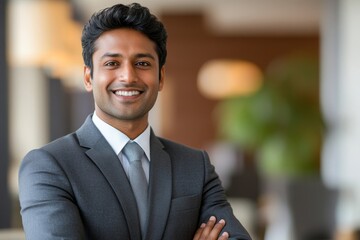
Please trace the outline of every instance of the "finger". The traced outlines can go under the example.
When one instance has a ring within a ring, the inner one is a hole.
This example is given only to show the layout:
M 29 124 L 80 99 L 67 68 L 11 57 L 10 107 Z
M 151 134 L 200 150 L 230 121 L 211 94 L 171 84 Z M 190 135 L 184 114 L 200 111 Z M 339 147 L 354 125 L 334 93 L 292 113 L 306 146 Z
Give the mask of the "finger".
M 219 222 L 214 225 L 210 233 L 209 234 L 209 239 L 218 239 L 219 236 L 221 232 L 225 225 L 225 220 L 221 219 Z
M 207 235 L 208 237 L 209 235 L 213 229 L 216 222 L 216 218 L 213 216 L 211 216 L 206 224 L 206 226 L 204 228 L 200 237 L 200 239 L 202 238 L 206 239 Z
M 198 240 L 200 237 L 206 225 L 205 223 L 202 223 L 198 229 L 197 230 L 194 236 L 193 240 Z
M 214 226 L 213 230 L 218 232 L 218 234 L 219 234 L 225 225 L 225 221 L 226 220 L 222 219 Z
M 230 235 L 226 232 L 221 233 L 223 234 L 217 239 L 220 240 L 228 240 L 229 236 Z

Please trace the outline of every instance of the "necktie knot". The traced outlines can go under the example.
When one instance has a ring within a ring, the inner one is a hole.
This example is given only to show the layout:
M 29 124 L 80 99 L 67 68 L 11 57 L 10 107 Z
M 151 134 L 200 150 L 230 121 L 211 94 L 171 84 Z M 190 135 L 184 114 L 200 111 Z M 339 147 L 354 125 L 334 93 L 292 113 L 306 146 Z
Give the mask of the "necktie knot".
M 140 161 L 144 153 L 144 152 L 140 146 L 135 142 L 128 142 L 125 146 L 123 150 L 124 155 L 127 157 L 130 163 L 130 164 L 135 162 L 136 161 Z

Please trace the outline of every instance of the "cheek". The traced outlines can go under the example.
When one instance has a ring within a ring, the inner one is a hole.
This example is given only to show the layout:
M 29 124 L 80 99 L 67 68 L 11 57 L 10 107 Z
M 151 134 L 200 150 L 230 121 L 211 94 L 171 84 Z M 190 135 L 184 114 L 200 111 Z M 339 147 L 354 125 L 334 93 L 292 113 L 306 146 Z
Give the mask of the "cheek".
M 102 83 L 101 85 L 101 80 L 99 79 L 98 78 L 96 83 L 93 83 L 92 87 L 93 89 L 94 94 L 99 95 L 101 95 L 104 90 L 103 87 Z

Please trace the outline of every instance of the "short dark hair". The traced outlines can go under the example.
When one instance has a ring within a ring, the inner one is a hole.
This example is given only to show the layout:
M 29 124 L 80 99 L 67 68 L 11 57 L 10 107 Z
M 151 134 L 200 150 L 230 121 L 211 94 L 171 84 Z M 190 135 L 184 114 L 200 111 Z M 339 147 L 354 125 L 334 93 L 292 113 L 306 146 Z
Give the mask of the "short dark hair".
M 96 41 L 102 33 L 111 30 L 121 28 L 129 28 L 140 32 L 144 34 L 156 44 L 156 51 L 158 55 L 160 70 L 166 61 L 167 51 L 166 47 L 167 33 L 163 24 L 152 14 L 150 12 L 148 8 L 144 7 L 137 3 L 133 3 L 128 5 L 117 4 L 94 13 L 89 20 L 84 26 L 81 39 L 82 45 L 82 53 L 84 62 L 91 70 L 91 77 L 93 73 L 93 64 L 92 57 L 95 50 L 95 43 Z

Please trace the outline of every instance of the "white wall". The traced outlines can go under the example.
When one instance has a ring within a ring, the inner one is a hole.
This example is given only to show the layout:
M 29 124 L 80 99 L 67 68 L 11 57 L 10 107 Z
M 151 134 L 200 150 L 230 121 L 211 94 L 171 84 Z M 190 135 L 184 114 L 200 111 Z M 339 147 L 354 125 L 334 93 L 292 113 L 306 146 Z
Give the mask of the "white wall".
M 338 215 L 338 227 L 343 230 L 354 229 L 360 227 L 360 160 L 360 50 L 360 30 L 359 26 L 360 20 L 360 1 L 356 0 L 323 0 L 324 7 L 322 29 L 322 105 L 329 129 L 323 154 L 323 175 L 324 179 L 327 184 L 340 190 L 340 197 L 337 211 Z

